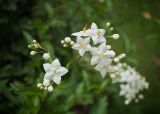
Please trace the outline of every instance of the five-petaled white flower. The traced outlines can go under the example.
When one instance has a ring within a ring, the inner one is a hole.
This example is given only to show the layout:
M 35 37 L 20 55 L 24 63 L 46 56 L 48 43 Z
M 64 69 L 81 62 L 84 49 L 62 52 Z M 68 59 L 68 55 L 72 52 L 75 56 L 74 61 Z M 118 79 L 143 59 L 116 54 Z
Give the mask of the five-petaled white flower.
M 71 35 L 79 37 L 79 36 L 83 36 L 84 37 L 89 36 L 88 31 L 89 30 L 85 27 L 87 26 L 85 26 L 82 31 L 73 33 Z
M 102 77 L 103 79 L 105 77 L 107 72 L 113 72 L 113 68 L 111 64 L 112 62 L 112 60 L 110 59 L 106 59 L 108 60 L 103 60 L 102 62 L 95 66 L 95 68 L 98 72 L 99 70 Z
M 88 36 L 87 38 L 77 37 L 76 43 L 73 44 L 72 48 L 79 51 L 80 56 L 83 56 L 85 52 L 90 50 L 91 47 L 89 43 L 90 43 L 90 39 Z
M 62 67 L 58 59 L 56 59 L 50 64 L 51 63 L 47 63 L 43 64 L 44 69 L 46 73 L 45 74 L 44 79 L 49 80 L 51 80 L 57 84 L 60 84 L 61 80 L 61 76 L 65 75 L 68 71 L 65 67 Z
M 101 43 L 105 43 L 106 41 L 105 36 L 104 38 L 105 30 L 103 29 L 98 29 L 97 25 L 94 23 L 93 22 L 90 29 L 88 29 L 88 33 L 89 35 L 92 39 L 94 44 Z
M 107 59 L 112 57 L 113 53 L 113 51 L 111 50 L 107 50 L 107 45 L 104 43 L 103 43 L 98 47 L 97 48 L 95 47 L 91 48 L 90 53 L 91 51 L 92 56 L 91 61 L 91 65 L 94 65 L 100 63 L 102 60 Z

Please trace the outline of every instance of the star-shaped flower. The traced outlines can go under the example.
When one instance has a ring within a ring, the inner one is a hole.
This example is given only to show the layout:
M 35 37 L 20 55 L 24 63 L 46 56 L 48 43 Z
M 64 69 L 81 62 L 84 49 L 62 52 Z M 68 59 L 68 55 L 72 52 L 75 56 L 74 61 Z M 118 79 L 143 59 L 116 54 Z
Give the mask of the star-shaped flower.
M 90 39 L 88 36 L 87 38 L 77 37 L 76 43 L 73 44 L 72 48 L 79 51 L 80 56 L 83 56 L 85 52 L 90 50 L 91 47 L 89 43 L 90 43 Z
M 107 49 L 107 45 L 104 43 L 102 44 L 98 47 L 97 48 L 95 47 L 91 48 L 90 53 L 91 51 L 92 56 L 91 61 L 91 65 L 94 65 L 100 63 L 102 60 L 107 59 L 112 57 L 110 56 L 112 56 L 114 52 L 111 50 L 112 51 L 108 50 Z
M 55 84 L 60 84 L 61 80 L 61 76 L 65 75 L 68 71 L 65 67 L 62 67 L 58 59 L 56 59 L 50 64 L 51 63 L 47 63 L 43 64 L 44 69 L 46 73 L 45 74 L 44 79 L 49 80 L 53 80 L 53 82 L 57 83 Z
M 88 31 L 89 36 L 92 38 L 94 44 L 101 43 L 105 43 L 106 41 L 105 36 L 104 38 L 105 30 L 103 29 L 98 29 L 97 25 L 94 23 L 92 23 L 91 27 Z
M 113 68 L 111 64 L 112 62 L 112 60 L 110 59 L 106 59 L 108 60 L 103 60 L 102 62 L 95 66 L 95 68 L 98 72 L 99 70 L 102 77 L 103 79 L 105 77 L 107 72 L 113 72 Z

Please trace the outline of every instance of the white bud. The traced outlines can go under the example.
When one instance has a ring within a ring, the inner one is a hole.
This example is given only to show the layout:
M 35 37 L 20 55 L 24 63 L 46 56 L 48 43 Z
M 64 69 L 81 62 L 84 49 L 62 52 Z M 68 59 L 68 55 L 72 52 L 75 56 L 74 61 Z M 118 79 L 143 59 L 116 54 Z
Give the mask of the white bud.
M 124 54 L 120 54 L 119 57 L 121 59 L 127 56 L 125 55 L 127 54 L 122 53 Z
M 111 46 L 109 45 L 107 45 L 107 49 L 110 50 L 111 48 Z
M 50 54 L 48 53 L 44 53 L 43 55 L 43 59 L 46 60 L 48 60 L 50 58 Z
M 116 77 L 116 74 L 110 74 L 110 76 L 112 79 Z
M 31 48 L 32 46 L 33 45 L 28 45 L 28 48 Z
M 116 40 L 117 39 L 119 39 L 119 34 L 113 34 L 111 37 Z
M 129 100 L 125 100 L 125 104 L 127 105 L 131 102 Z
M 66 37 L 65 40 L 67 43 L 71 42 L 71 38 L 70 37 Z
M 119 58 L 115 57 L 117 58 L 114 58 L 114 62 L 117 63 L 119 62 Z
M 61 40 L 61 44 L 64 44 L 66 42 L 63 40 Z
M 34 55 L 38 52 L 35 51 L 32 51 L 31 50 L 30 55 Z
M 52 92 L 53 91 L 53 87 L 51 86 L 49 86 L 48 89 L 49 92 Z
M 110 22 L 107 22 L 106 26 L 109 27 L 111 25 Z
M 64 44 L 63 47 L 67 47 L 67 44 Z
M 44 86 L 44 90 L 47 90 L 49 88 L 45 87 Z
M 45 86 L 49 86 L 50 84 L 49 80 L 45 79 L 43 81 L 43 85 Z
M 37 43 L 37 41 L 35 40 L 33 40 L 33 43 Z
M 112 27 L 110 27 L 110 31 L 113 31 L 115 29 Z
M 35 49 L 36 48 L 38 48 L 40 47 L 36 44 L 34 44 Z
M 42 87 L 42 84 L 41 83 L 37 83 L 37 87 L 40 88 Z
M 73 45 L 74 43 L 74 41 L 72 41 L 71 40 L 70 45 Z
M 140 94 L 138 97 L 140 98 L 138 99 L 143 99 L 144 98 L 143 95 Z
M 41 88 L 40 86 L 40 89 L 44 89 L 43 85 Z
M 110 52 L 110 56 L 113 57 L 117 54 L 112 50 Z

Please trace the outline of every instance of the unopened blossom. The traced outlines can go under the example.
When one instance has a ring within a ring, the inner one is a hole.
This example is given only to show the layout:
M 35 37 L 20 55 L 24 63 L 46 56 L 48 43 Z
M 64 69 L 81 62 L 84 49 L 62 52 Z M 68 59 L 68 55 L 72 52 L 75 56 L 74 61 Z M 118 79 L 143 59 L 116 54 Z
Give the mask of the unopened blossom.
M 43 59 L 46 60 L 48 60 L 50 58 L 50 54 L 48 53 L 44 53 L 43 55 Z
M 95 66 L 95 69 L 100 72 L 100 73 L 103 79 L 105 77 L 107 72 L 113 72 L 112 64 L 111 66 L 112 60 L 110 59 L 106 59 L 108 60 L 103 60 L 102 62 Z
M 71 35 L 79 37 L 83 37 L 81 36 L 85 37 L 89 36 L 88 31 L 89 30 L 85 27 L 87 26 L 85 26 L 82 31 L 73 33 Z
M 62 67 L 58 59 L 56 59 L 50 64 L 51 63 L 47 63 L 43 64 L 44 69 L 46 73 L 45 72 L 44 80 L 47 80 L 55 82 L 56 84 L 60 84 L 61 80 L 61 76 L 65 75 L 68 71 L 65 67 Z
M 98 47 L 95 47 L 91 48 L 90 53 L 91 51 L 92 56 L 91 61 L 91 65 L 94 65 L 100 63 L 102 60 L 107 59 L 112 57 L 113 53 L 112 51 L 108 50 L 107 49 L 107 45 L 104 43 L 102 44 Z
M 94 44 L 101 43 L 105 43 L 106 41 L 105 36 L 104 38 L 105 30 L 103 29 L 98 29 L 97 25 L 94 23 L 92 23 L 91 27 L 88 31 L 89 36 L 92 38 Z
M 82 56 L 83 56 L 85 52 L 90 50 L 91 47 L 89 43 L 90 43 L 90 39 L 88 36 L 87 38 L 77 37 L 77 39 L 75 43 L 73 44 L 72 48 L 76 50 L 78 50 L 78 51 L 81 57 Z

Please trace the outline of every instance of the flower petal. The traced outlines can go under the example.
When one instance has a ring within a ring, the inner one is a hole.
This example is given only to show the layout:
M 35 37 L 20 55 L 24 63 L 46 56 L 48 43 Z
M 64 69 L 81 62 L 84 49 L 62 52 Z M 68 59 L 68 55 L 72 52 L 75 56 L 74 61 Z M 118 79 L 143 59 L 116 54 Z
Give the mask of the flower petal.
M 51 63 L 52 67 L 59 68 L 61 65 L 58 59 L 56 59 Z
M 53 78 L 53 74 L 51 73 L 45 73 L 44 78 L 44 79 L 49 80 L 51 80 Z
M 53 78 L 53 82 L 54 82 L 59 85 L 61 81 L 61 76 L 54 76 Z
M 93 30 L 98 29 L 97 25 L 93 22 L 91 26 L 91 29 L 95 29 Z
M 83 56 L 85 52 L 85 50 L 84 49 L 80 49 L 79 52 L 80 56 Z
M 62 67 L 57 71 L 56 76 L 61 76 L 65 75 L 68 71 L 69 70 L 64 67 Z
M 98 63 L 98 57 L 96 56 L 92 56 L 91 61 L 91 65 L 94 65 Z
M 102 43 L 98 48 L 100 52 L 105 52 L 107 49 L 107 47 L 105 43 Z
M 43 63 L 43 67 L 45 71 L 46 72 L 50 72 L 51 70 L 51 64 L 47 63 L 45 63 L 44 65 Z

